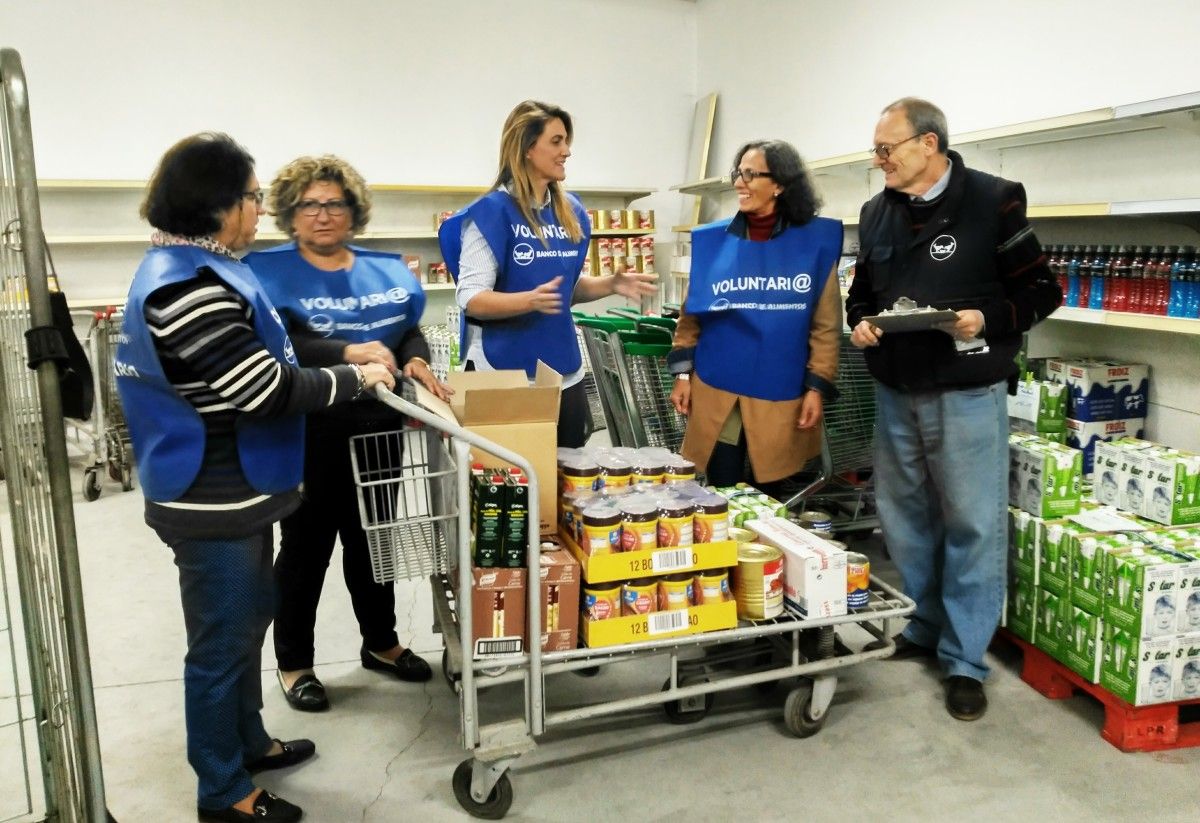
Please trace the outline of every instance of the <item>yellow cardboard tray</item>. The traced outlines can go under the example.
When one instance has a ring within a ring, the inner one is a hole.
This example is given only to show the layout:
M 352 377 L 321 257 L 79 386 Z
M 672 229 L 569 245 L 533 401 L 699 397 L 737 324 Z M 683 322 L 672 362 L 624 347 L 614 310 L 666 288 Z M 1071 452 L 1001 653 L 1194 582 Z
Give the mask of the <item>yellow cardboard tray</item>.
M 726 602 L 707 604 L 669 611 L 656 612 L 646 615 L 631 615 L 596 621 L 588 620 L 584 614 L 580 616 L 580 635 L 584 646 L 592 648 L 604 647 L 733 628 L 737 626 L 737 605 L 731 600 Z
M 737 543 L 733 540 L 694 545 L 686 548 L 663 548 L 595 555 L 586 555 L 567 532 L 559 530 L 559 539 L 581 564 L 585 583 L 596 583 L 620 581 L 652 576 L 737 566 Z

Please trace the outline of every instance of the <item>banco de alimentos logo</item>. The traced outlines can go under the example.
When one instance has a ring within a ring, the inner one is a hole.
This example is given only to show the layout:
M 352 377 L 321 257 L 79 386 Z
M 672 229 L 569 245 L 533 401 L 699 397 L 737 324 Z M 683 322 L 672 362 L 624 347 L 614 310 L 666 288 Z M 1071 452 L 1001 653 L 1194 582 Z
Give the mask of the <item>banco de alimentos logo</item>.
M 522 266 L 526 266 L 530 264 L 534 261 L 534 251 L 531 245 L 527 243 L 521 243 L 514 246 L 513 251 L 513 259 L 515 263 Z
M 929 250 L 932 259 L 939 261 L 944 261 L 953 255 L 956 249 L 957 245 L 956 239 L 952 236 L 948 235 L 941 235 L 934 239 L 930 245 Z

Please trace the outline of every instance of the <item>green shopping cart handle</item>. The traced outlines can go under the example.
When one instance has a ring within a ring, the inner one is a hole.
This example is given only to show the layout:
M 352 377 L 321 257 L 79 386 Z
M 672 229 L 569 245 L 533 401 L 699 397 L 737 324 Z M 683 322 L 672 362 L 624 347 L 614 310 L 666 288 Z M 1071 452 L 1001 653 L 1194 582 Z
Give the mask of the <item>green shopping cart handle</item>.
M 619 335 L 623 350 L 626 354 L 640 356 L 665 357 L 671 349 L 670 341 L 665 342 L 660 334 L 620 330 Z
M 619 331 L 635 331 L 636 325 L 632 320 L 615 317 L 600 317 L 592 315 L 577 314 L 574 319 L 578 325 L 610 332 Z

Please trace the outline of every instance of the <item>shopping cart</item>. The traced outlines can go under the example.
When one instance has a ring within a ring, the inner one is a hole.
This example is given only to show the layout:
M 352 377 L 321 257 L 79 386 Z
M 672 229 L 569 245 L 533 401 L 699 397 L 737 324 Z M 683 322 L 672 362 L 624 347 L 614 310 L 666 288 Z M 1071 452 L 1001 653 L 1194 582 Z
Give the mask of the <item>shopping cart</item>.
M 508 770 L 548 730 L 654 705 L 663 705 L 669 718 L 682 722 L 700 719 L 711 709 L 715 693 L 800 677 L 784 704 L 785 725 L 799 737 L 814 734 L 824 724 L 841 669 L 893 653 L 893 622 L 912 611 L 914 603 L 883 582 L 871 579 L 868 606 L 838 617 L 802 619 L 790 613 L 768 620 L 742 623 L 734 629 L 654 639 L 653 621 L 647 621 L 647 640 L 624 645 L 542 653 L 538 642 L 528 650 L 475 660 L 472 639 L 473 612 L 472 597 L 456 597 L 455 592 L 469 592 L 472 584 L 469 485 L 472 447 L 520 468 L 530 480 L 528 522 L 539 523 L 537 477 L 526 459 L 378 386 L 377 399 L 423 427 L 355 437 L 350 445 L 363 525 L 367 532 L 378 581 L 430 575 L 435 621 L 444 638 L 443 672 L 460 700 L 462 745 L 472 754 L 455 768 L 451 782 L 456 801 L 472 815 L 493 820 L 505 816 L 514 798 Z M 654 657 L 668 659 L 670 676 L 660 689 L 578 706 L 576 690 L 562 689 L 565 708 L 552 707 L 547 697 L 554 675 Z M 522 717 L 485 722 L 481 716 L 480 691 L 520 683 L 524 701 Z M 541 638 L 541 585 L 526 586 L 526 637 Z M 838 644 L 835 629 L 856 624 L 879 642 L 856 652 Z M 527 580 L 539 580 L 541 542 L 533 529 L 527 545 Z
M 582 380 L 588 402 L 590 423 L 588 429 L 588 435 L 607 428 L 607 419 L 605 414 L 598 384 L 592 367 L 587 344 L 584 335 L 583 329 L 576 325 L 576 335 L 580 350 L 584 375 Z
M 786 502 L 788 507 L 800 511 L 815 509 L 830 514 L 835 532 L 868 532 L 879 526 L 876 510 L 872 469 L 875 414 L 875 385 L 867 369 L 864 352 L 851 344 L 848 335 L 843 335 L 839 347 L 838 398 L 825 404 L 821 453 L 814 466 L 794 479 L 791 488 L 799 485 Z
M 89 431 L 92 439 L 91 463 L 84 471 L 82 491 L 86 501 L 95 501 L 101 494 L 101 469 L 105 470 L 112 481 L 120 483 L 122 490 L 127 491 L 133 489 L 133 469 L 131 440 L 115 382 L 114 357 L 123 322 L 123 311 L 114 307 L 109 307 L 104 310 L 95 312 L 88 333 L 88 350 L 93 372 L 95 404 Z

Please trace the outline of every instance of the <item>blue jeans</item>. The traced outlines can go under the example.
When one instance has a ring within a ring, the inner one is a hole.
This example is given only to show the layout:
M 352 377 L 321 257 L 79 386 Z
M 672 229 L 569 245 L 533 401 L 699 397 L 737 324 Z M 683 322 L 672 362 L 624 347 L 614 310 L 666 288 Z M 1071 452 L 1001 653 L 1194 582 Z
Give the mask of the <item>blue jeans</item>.
M 1008 471 L 1006 384 L 1002 382 L 987 387 L 906 394 L 877 383 L 875 458 L 877 504 L 885 543 L 902 576 L 904 591 L 917 605 L 904 634 L 912 642 L 935 650 L 946 674 L 983 680 L 989 671 L 983 657 L 999 621 L 1006 582 L 1007 479 Z
M 273 614 L 272 533 L 269 527 L 261 536 L 232 539 L 184 539 L 171 542 L 179 575 L 188 646 L 184 668 L 185 702 L 188 760 L 199 778 L 198 807 L 213 810 L 225 808 L 249 795 L 255 788 L 243 763 L 264 756 L 273 743 L 262 724 L 261 648 Z

